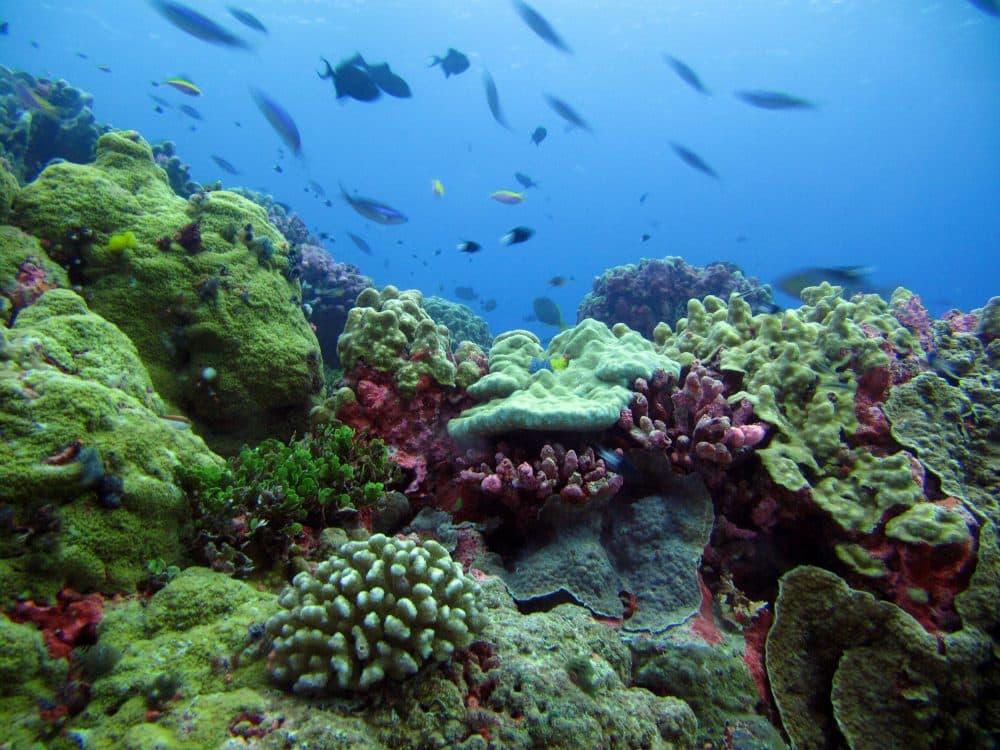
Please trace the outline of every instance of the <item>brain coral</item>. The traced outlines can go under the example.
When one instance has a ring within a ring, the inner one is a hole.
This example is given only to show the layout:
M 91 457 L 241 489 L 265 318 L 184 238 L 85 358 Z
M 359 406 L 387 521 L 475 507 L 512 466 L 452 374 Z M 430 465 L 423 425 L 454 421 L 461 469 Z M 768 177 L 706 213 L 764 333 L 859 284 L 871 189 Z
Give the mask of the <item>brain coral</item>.
M 419 543 L 377 534 L 364 541 L 346 542 L 312 574 L 300 572 L 278 600 L 285 609 L 269 619 L 265 627 L 274 644 L 270 673 L 277 682 L 290 686 L 298 694 L 312 695 L 335 690 L 363 691 L 386 679 L 400 680 L 415 673 L 428 660 L 447 660 L 455 650 L 470 645 L 472 634 L 483 627 L 486 618 L 479 604 L 480 586 L 463 574 L 461 565 L 452 561 L 446 549 L 434 541 Z

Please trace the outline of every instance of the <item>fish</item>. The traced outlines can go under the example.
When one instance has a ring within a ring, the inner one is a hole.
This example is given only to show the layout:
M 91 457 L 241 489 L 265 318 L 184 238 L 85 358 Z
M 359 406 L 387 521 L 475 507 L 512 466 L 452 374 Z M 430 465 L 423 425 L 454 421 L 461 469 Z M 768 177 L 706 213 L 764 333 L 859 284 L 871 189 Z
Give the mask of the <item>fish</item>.
M 88 60 L 89 56 L 85 53 L 78 51 L 77 50 L 76 55 L 77 57 L 84 60 Z
M 0 23 L 0 35 L 9 35 L 9 22 L 4 22 Z
M 651 237 L 651 235 L 647 233 L 643 233 L 640 238 L 641 242 L 645 242 L 649 240 Z
M 494 80 L 488 71 L 484 71 L 482 78 L 487 98 L 488 106 L 495 121 L 503 127 L 509 130 L 511 129 L 503 113 L 500 103 L 497 89 Z
M 277 173 L 283 173 L 283 169 L 280 164 L 276 164 L 271 168 Z
M 499 190 L 490 194 L 490 198 L 498 202 L 508 205 L 517 205 L 523 202 L 524 198 L 524 194 L 513 191 L 505 190 Z
M 372 247 L 361 237 L 351 232 L 347 232 L 347 235 L 362 252 L 369 256 L 373 255 Z
M 752 90 L 750 91 L 738 91 L 734 93 L 736 97 L 753 106 L 764 109 L 773 110 L 808 109 L 815 109 L 815 105 L 808 100 L 781 92 L 764 90 Z
M 396 209 L 388 205 L 369 198 L 359 197 L 353 197 L 349 195 L 344 187 L 340 185 L 342 196 L 347 203 L 358 213 L 368 219 L 384 225 L 396 225 L 408 222 L 408 217 Z
M 327 69 L 324 73 L 317 73 L 322 80 L 331 79 L 335 88 L 337 99 L 349 97 L 359 101 L 368 102 L 376 100 L 381 96 L 382 92 L 367 70 L 351 61 L 345 61 L 341 63 L 334 69 L 327 59 L 320 57 Z
M 150 0 L 153 7 L 168 21 L 182 31 L 203 41 L 216 45 L 240 49 L 249 49 L 249 44 L 244 40 L 202 14 L 185 5 L 169 0 Z
M 445 189 L 442 182 L 438 179 L 433 179 L 431 185 L 432 189 L 432 193 L 437 197 L 443 197 L 445 193 Z
M 594 132 L 589 124 L 566 102 L 551 95 L 545 94 L 544 97 L 549 106 L 561 117 L 572 126 L 577 127 L 589 133 Z
M 453 48 L 449 48 L 443 57 L 433 56 L 432 61 L 428 67 L 432 67 L 439 64 L 446 78 L 452 75 L 458 75 L 465 71 L 469 68 L 470 64 L 469 60 L 466 55 Z
M 516 171 L 515 178 L 525 189 L 536 188 L 540 187 L 539 183 L 535 182 L 530 176 Z
M 550 278 L 548 283 L 554 287 L 560 287 L 565 285 L 569 281 L 574 280 L 574 277 L 555 276 Z
M 537 126 L 530 136 L 531 141 L 537 146 L 547 137 L 547 129 L 542 126 Z
M 324 206 L 328 208 L 332 207 L 332 200 L 328 198 L 324 201 Z
M 190 81 L 181 77 L 176 77 L 165 80 L 166 84 L 186 95 L 195 97 L 203 95 L 201 89 Z
M 969 0 L 970 3 L 977 8 L 986 13 L 993 16 L 1000 17 L 1000 0 Z
M 867 277 L 876 269 L 869 266 L 843 266 L 829 268 L 815 267 L 805 268 L 790 273 L 778 279 L 775 284 L 780 290 L 794 297 L 799 297 L 803 289 L 818 285 L 824 281 L 843 288 L 845 297 L 850 297 L 858 293 L 867 291 L 872 292 L 876 290 Z
M 497 299 L 491 298 L 481 303 L 481 306 L 484 312 L 491 312 L 497 308 Z
M 213 154 L 210 157 L 217 166 L 225 172 L 231 175 L 239 175 L 240 173 L 238 169 L 230 162 L 222 157 Z
M 165 108 L 170 108 L 172 105 L 166 100 L 156 95 L 149 95 L 149 97 L 155 102 L 159 105 Z
M 181 104 L 179 107 L 180 111 L 193 119 L 200 121 L 204 119 L 200 112 L 192 106 L 185 104 Z
M 541 14 L 522 0 L 512 0 L 515 9 L 526 25 L 547 43 L 560 50 L 567 53 L 573 53 L 570 49 L 550 24 Z
M 506 245 L 520 244 L 531 238 L 535 234 L 534 230 L 528 227 L 518 226 L 512 229 L 503 236 L 500 241 Z
M 264 34 L 269 34 L 266 26 L 255 16 L 251 13 L 247 11 L 230 5 L 227 9 L 232 16 L 241 23 L 254 30 Z
M 251 95 L 258 108 L 282 140 L 292 151 L 295 155 L 299 155 L 301 151 L 301 138 L 297 127 L 292 117 L 277 103 L 259 89 L 251 89 Z
M 112 70 L 109 65 L 99 64 L 96 67 L 98 71 L 111 74 Z
M 670 146 L 680 159 L 693 168 L 715 179 L 719 179 L 718 175 L 712 167 L 701 157 L 698 154 L 683 146 L 674 142 L 670 142 Z
M 59 114 L 58 108 L 34 90 L 18 79 L 11 80 L 14 91 L 15 97 L 22 109 L 34 112 L 42 112 L 49 116 L 58 118 Z
M 646 200 L 649 194 L 647 193 L 643 193 L 639 198 L 639 203 L 641 204 L 645 203 Z
M 386 63 L 369 65 L 365 64 L 365 69 L 375 84 L 385 93 L 396 98 L 410 98 L 412 95 L 411 89 L 404 79 L 391 71 L 390 66 Z
M 538 297 L 533 300 L 533 308 L 536 319 L 540 322 L 549 325 L 558 327 L 562 330 L 566 330 L 568 327 L 565 322 L 558 306 L 550 297 Z
M 160 105 L 156 105 L 153 109 L 153 111 L 159 114 L 165 113 L 164 112 L 164 108 Z
M 308 180 L 309 187 L 317 196 L 322 197 L 326 197 L 325 191 L 322 185 L 313 179 Z
M 472 287 L 463 286 L 455 287 L 454 294 L 460 299 L 470 301 L 477 299 L 479 296 Z
M 470 240 L 466 240 L 458 243 L 455 248 L 461 252 L 470 253 L 475 253 L 481 250 L 483 248 L 480 244 Z
M 680 60 L 669 55 L 664 55 L 664 59 L 677 75 L 694 90 L 705 95 L 710 95 L 710 91 L 705 87 L 697 74 L 690 67 Z

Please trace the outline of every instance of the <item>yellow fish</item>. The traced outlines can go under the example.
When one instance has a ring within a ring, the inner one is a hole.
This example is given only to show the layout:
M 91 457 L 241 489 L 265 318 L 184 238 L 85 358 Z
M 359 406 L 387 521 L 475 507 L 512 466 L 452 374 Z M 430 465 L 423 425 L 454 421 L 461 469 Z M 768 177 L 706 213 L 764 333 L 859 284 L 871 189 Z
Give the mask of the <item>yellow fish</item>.
M 559 371 L 567 368 L 569 363 L 569 358 L 564 356 L 553 356 L 549 361 L 553 371 Z
M 435 196 L 440 198 L 444 196 L 445 191 L 444 187 L 442 183 L 439 179 L 433 179 L 432 182 L 432 191 Z
M 524 194 L 518 192 L 506 190 L 501 190 L 491 193 L 489 197 L 494 200 L 509 205 L 516 205 L 522 203 L 524 199 Z
M 187 95 L 192 96 L 200 96 L 202 93 L 200 89 L 193 83 L 182 78 L 178 77 L 176 78 L 172 78 L 165 81 L 166 84 Z

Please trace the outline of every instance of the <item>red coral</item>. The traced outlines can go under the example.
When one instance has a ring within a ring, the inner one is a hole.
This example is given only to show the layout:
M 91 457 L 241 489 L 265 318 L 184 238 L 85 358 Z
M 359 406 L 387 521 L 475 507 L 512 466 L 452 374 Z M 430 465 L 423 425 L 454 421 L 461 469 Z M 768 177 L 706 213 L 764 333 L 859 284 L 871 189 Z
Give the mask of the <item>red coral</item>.
M 702 600 L 699 611 L 691 621 L 691 630 L 705 641 L 709 646 L 716 646 L 722 643 L 724 639 L 716 624 L 713 610 L 714 598 L 711 591 L 705 583 L 699 570 L 698 581 L 702 596 Z
M 77 645 L 92 643 L 96 642 L 96 629 L 103 616 L 103 598 L 98 594 L 81 595 L 70 589 L 63 589 L 57 596 L 57 604 L 49 606 L 37 604 L 30 600 L 17 602 L 9 619 L 19 623 L 31 622 L 43 630 L 43 639 L 52 658 L 67 658 Z

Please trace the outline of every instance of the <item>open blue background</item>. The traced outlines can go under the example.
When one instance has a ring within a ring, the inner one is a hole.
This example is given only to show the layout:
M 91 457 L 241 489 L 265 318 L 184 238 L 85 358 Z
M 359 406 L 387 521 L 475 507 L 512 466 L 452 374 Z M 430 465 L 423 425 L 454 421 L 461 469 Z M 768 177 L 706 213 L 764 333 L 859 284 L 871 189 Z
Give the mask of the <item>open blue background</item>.
M 533 297 L 549 294 L 561 305 L 568 322 L 595 275 L 610 266 L 676 254 L 695 264 L 729 259 L 766 282 L 801 266 L 874 265 L 880 287 L 906 286 L 922 295 L 932 312 L 981 306 L 997 288 L 1000 247 L 1000 23 L 963 0 L 643 0 L 536 0 L 535 4 L 574 50 L 569 55 L 550 47 L 529 30 L 506 0 L 247 1 L 238 3 L 269 26 L 267 37 L 241 26 L 218 0 L 190 4 L 255 44 L 252 52 L 215 47 L 176 30 L 146 3 L 116 0 L 4 3 L 10 34 L 0 38 L 3 65 L 63 79 L 93 94 L 98 120 L 139 131 L 149 140 L 172 138 L 197 181 L 247 185 L 292 205 L 315 232 L 328 231 L 335 258 L 356 263 L 377 282 L 452 297 L 455 286 L 470 286 L 499 305 L 486 316 L 494 333 L 526 325 Z M 335 62 L 357 51 L 371 62 L 387 61 L 412 86 L 412 100 L 336 101 L 331 83 L 317 78 L 321 55 Z M 294 116 L 303 137 L 303 157 L 279 156 L 280 141 L 250 100 L 249 87 L 263 88 Z M 367 223 L 338 198 L 338 183 L 407 212 L 410 223 L 390 228 Z M 816 111 L 771 112 L 752 108 L 731 95 L 737 89 L 778 89 L 816 101 Z M 595 133 L 569 132 L 543 101 L 543 92 L 568 100 L 592 125 Z M 519 189 L 513 172 L 525 172 L 542 184 L 519 206 L 502 206 L 486 197 L 496 189 Z M 472 69 L 448 80 L 427 62 L 453 45 L 471 58 Z M 480 76 L 484 68 L 492 73 L 513 132 L 498 127 L 487 108 Z M 713 92 L 709 98 L 693 92 L 662 61 L 664 52 L 688 62 Z M 680 142 L 703 156 L 722 177 L 717 182 L 681 163 L 668 141 Z M 198 100 L 150 83 L 182 72 L 205 91 Z M 151 93 L 199 108 L 206 120 L 197 124 L 174 109 L 157 115 Z M 538 234 L 527 244 L 504 248 L 498 238 L 514 225 L 531 225 Z M 376 249 L 374 258 L 359 253 L 344 231 L 359 233 Z M 211 153 L 225 157 L 243 172 L 230 178 L 210 160 Z M 470 257 L 454 250 L 463 238 L 479 241 L 485 250 Z M 325 186 L 332 208 L 306 189 L 310 178 Z M 550 137 L 537 149 L 528 136 L 537 125 L 547 126 Z M 430 192 L 434 177 L 446 186 L 443 200 Z M 560 289 L 547 284 L 556 274 L 573 279 Z

